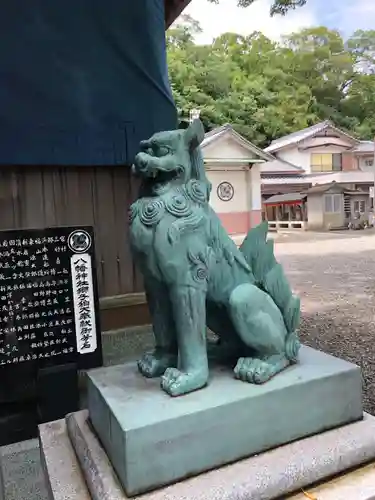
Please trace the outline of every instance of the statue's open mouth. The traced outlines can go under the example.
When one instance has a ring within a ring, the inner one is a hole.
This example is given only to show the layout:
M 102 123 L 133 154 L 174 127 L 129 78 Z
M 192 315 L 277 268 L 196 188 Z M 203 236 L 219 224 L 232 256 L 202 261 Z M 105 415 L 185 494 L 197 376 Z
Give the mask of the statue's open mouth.
M 150 182 L 154 182 L 160 184 L 168 183 L 178 178 L 181 172 L 180 170 L 166 171 L 158 170 L 154 170 L 140 171 L 134 168 L 134 172 L 142 177 L 146 179 Z
M 179 176 L 179 172 L 175 170 L 173 171 L 154 171 L 147 175 L 147 176 L 149 180 L 153 180 L 157 183 L 163 183 L 170 182 L 177 178 Z
M 141 152 L 136 156 L 133 169 L 134 173 L 155 183 L 165 183 L 170 182 L 179 177 L 182 172 L 182 168 L 175 165 L 174 160 L 165 156 L 160 158 L 146 154 L 148 153 Z

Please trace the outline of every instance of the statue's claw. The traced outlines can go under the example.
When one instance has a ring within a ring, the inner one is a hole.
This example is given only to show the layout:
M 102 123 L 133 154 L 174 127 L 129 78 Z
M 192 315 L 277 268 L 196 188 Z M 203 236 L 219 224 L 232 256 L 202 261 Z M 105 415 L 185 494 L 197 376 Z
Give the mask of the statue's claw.
M 171 367 L 176 366 L 177 362 L 177 356 L 169 353 L 163 353 L 156 351 L 145 353 L 143 356 L 138 362 L 138 368 L 141 374 L 146 377 L 151 378 L 159 377 L 163 375 L 167 368 Z
M 235 378 L 251 383 L 258 384 L 262 384 L 266 382 L 279 372 L 289 365 L 289 361 L 282 355 L 280 356 L 273 356 L 265 360 L 254 358 L 239 358 L 239 359 L 234 369 Z
M 175 368 L 168 368 L 165 372 L 161 380 L 161 386 L 163 390 L 171 396 L 179 396 L 199 389 L 205 386 L 208 380 L 208 372 L 201 370 L 199 370 L 188 373 L 184 373 Z

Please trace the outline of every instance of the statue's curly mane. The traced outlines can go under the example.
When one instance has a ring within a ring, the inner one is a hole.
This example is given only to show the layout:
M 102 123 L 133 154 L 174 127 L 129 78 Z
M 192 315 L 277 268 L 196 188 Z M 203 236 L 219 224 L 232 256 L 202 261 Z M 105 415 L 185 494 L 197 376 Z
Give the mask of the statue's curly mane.
M 176 243 L 182 234 L 189 231 L 194 231 L 204 224 L 207 219 L 207 209 L 212 185 L 208 180 L 205 173 L 203 157 L 199 146 L 191 149 L 189 156 L 190 160 L 189 164 L 184 166 L 187 179 L 184 184 L 172 184 L 170 188 L 166 191 L 160 190 L 160 194 L 155 195 L 155 190 L 152 198 L 156 204 L 160 202 L 165 206 L 167 211 L 176 218 L 168 230 L 168 238 L 171 243 Z M 147 197 L 150 193 L 150 189 L 146 189 L 144 183 L 141 189 L 142 197 Z M 149 188 L 152 181 L 147 182 Z

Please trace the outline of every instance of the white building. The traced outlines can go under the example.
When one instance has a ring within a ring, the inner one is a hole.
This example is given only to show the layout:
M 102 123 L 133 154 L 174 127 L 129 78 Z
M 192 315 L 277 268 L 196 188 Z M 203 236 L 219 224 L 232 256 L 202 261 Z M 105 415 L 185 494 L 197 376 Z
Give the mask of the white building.
M 231 125 L 226 124 L 207 133 L 201 145 L 207 174 L 212 186 L 211 198 L 210 202 L 229 234 L 240 237 L 244 235 L 265 217 L 271 222 L 270 214 L 283 218 L 283 223 L 278 227 L 301 228 L 308 228 L 308 216 L 315 221 L 311 202 L 310 209 L 303 193 L 312 186 L 335 183 L 342 185 L 348 190 L 362 190 L 368 198 L 374 184 L 374 143 L 370 141 L 361 141 L 336 128 L 331 122 L 326 121 L 274 141 L 263 151 L 234 131 Z M 275 204 L 265 206 L 265 202 L 276 195 Z M 372 206 L 372 200 L 365 204 L 367 212 Z M 340 213 L 346 215 L 344 207 L 337 207 Z M 332 214 L 325 218 L 339 219 Z
M 369 191 L 369 187 L 374 184 L 374 172 L 373 168 L 374 152 L 374 143 L 370 141 L 361 141 L 349 135 L 336 127 L 329 121 L 325 121 L 310 127 L 275 140 L 264 151 L 274 156 L 276 159 L 262 166 L 262 191 L 264 195 L 283 193 L 300 190 L 316 184 L 336 182 L 346 184 Z
M 309 227 L 308 221 L 316 220 L 312 203 L 308 201 L 302 196 L 296 201 L 296 193 L 302 193 L 313 186 L 337 184 L 343 186 L 348 190 L 364 192 L 369 199 L 367 204 L 360 203 L 361 207 L 365 206 L 368 213 L 373 207 L 374 165 L 374 143 L 370 141 L 360 141 L 334 126 L 331 122 L 325 121 L 318 124 L 275 140 L 269 147 L 265 148 L 265 152 L 272 155 L 275 159 L 262 165 L 262 200 L 267 206 L 266 215 L 268 219 L 276 217 L 283 222 L 275 224 L 276 227 Z M 345 212 L 344 207 L 336 205 L 337 214 L 343 214 L 349 219 L 351 214 Z M 331 218 L 335 219 L 335 214 L 330 214 Z M 301 222 L 301 212 L 304 218 Z
M 210 202 L 229 234 L 234 235 L 245 235 L 250 228 L 258 224 L 262 218 L 261 183 L 261 167 L 265 162 L 274 159 L 271 155 L 258 148 L 236 132 L 228 123 L 207 133 L 201 145 L 208 179 L 212 184 L 212 189 Z

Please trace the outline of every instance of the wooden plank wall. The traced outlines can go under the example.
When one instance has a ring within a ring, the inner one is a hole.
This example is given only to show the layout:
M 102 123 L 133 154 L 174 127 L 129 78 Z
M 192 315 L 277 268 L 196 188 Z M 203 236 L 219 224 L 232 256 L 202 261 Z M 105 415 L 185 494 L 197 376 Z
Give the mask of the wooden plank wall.
M 128 243 L 128 207 L 137 196 L 137 187 L 128 167 L 28 167 L 0 167 L 0 229 L 29 228 L 39 228 L 60 225 L 93 225 L 95 229 L 99 294 L 104 297 L 143 291 L 141 275 L 134 268 Z

